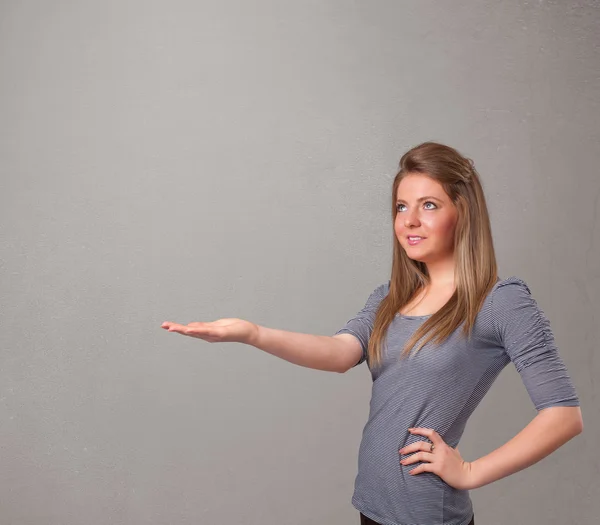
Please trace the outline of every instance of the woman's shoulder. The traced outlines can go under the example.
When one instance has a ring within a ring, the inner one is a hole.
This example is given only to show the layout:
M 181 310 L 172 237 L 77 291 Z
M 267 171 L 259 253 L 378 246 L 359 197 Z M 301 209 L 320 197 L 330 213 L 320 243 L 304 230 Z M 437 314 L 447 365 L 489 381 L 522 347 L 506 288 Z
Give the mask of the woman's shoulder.
M 497 342 L 502 340 L 503 327 L 511 323 L 523 313 L 523 307 L 532 302 L 532 298 L 530 289 L 527 283 L 523 278 L 514 275 L 505 278 L 499 277 L 486 297 L 478 316 L 478 329 L 486 338 L 491 338 Z
M 389 292 L 391 284 L 391 280 L 388 280 L 380 284 L 372 291 L 371 295 L 373 296 L 377 296 L 381 298 L 385 297 Z
M 490 293 L 492 301 L 496 298 L 503 298 L 508 299 L 522 297 L 525 295 L 531 295 L 531 290 L 526 281 L 522 278 L 514 275 L 506 278 L 500 278 L 499 276 L 497 281 Z
M 516 276 L 512 276 L 502 279 L 500 277 L 489 295 L 489 306 L 492 320 L 494 325 L 499 326 L 504 326 L 512 324 L 518 324 L 526 317 L 535 312 L 537 317 L 542 313 L 534 297 L 528 284 L 523 278 Z
M 392 280 L 388 280 L 381 284 L 376 287 L 373 291 L 371 295 L 372 298 L 380 301 L 388 295 L 390 289 L 391 281 Z

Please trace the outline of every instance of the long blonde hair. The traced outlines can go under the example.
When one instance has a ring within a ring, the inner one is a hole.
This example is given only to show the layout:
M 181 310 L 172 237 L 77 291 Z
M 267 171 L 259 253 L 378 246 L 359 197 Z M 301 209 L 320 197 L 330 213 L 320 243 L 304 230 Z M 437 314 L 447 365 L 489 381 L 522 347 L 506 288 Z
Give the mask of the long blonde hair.
M 497 281 L 497 266 L 488 211 L 480 179 L 472 160 L 463 156 L 454 148 L 436 142 L 425 142 L 407 151 L 400 160 L 399 169 L 392 186 L 392 226 L 395 222 L 397 213 L 396 203 L 398 186 L 406 175 L 414 173 L 424 174 L 440 183 L 457 209 L 457 221 L 454 239 L 455 291 L 445 305 L 425 321 L 405 344 L 401 356 L 407 356 L 419 340 L 423 338 L 416 351 L 432 340 L 438 344 L 444 341 L 464 322 L 462 334 L 470 337 L 476 317 L 486 297 Z M 368 349 L 368 357 L 370 365 L 380 365 L 382 360 L 381 346 L 389 326 L 395 316 L 430 280 L 426 264 L 409 258 L 394 233 L 393 238 L 393 259 L 389 293 L 381 302 L 376 315 Z

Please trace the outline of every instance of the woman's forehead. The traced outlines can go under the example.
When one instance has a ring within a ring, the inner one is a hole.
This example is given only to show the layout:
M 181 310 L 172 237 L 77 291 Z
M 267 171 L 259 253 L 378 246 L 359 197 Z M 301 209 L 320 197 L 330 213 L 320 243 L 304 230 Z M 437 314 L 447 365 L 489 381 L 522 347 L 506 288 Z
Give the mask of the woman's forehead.
M 446 192 L 441 184 L 430 177 L 422 174 L 409 174 L 401 180 L 397 190 L 397 198 L 402 200 L 413 199 L 417 199 L 429 195 L 443 200 L 447 198 Z

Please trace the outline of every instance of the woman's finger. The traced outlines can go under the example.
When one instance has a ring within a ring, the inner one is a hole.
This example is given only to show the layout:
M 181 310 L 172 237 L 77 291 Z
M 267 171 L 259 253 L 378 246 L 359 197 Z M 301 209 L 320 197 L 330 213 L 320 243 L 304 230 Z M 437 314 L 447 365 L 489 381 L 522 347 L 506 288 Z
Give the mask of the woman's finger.
M 201 328 L 188 325 L 184 325 L 176 323 L 163 323 L 162 327 L 171 332 L 175 332 L 183 335 L 195 337 L 200 337 L 204 335 L 206 331 Z
M 180 323 L 169 322 L 165 322 L 160 326 L 163 328 L 170 331 L 178 331 L 182 330 L 186 328 L 186 325 L 178 324 Z
M 184 325 L 170 322 L 166 322 L 161 326 L 169 331 L 181 333 L 185 335 L 201 335 L 209 333 L 208 327 L 208 323 L 197 322 L 189 323 L 188 325 Z
M 173 332 L 181 333 L 182 334 L 187 335 L 189 330 L 187 326 L 173 323 L 168 329 L 168 331 Z
M 427 452 L 418 452 L 406 458 L 405 458 L 400 461 L 401 464 L 406 465 L 421 461 L 431 462 L 435 456 L 431 453 Z
M 184 326 L 182 325 L 177 323 L 171 322 L 165 322 L 160 326 L 163 328 L 167 330 L 170 330 L 174 328 L 180 328 Z
M 431 443 L 427 441 L 421 440 L 406 446 L 398 451 L 402 454 L 406 454 L 420 450 L 429 452 L 431 448 Z
M 432 463 L 422 463 L 422 464 L 415 468 L 409 471 L 409 475 L 414 475 L 419 474 L 423 472 L 434 472 L 434 467 Z
M 434 429 L 429 428 L 425 428 L 417 427 L 419 428 L 413 428 L 409 429 L 410 433 L 424 435 L 437 446 L 445 443 L 441 437 Z

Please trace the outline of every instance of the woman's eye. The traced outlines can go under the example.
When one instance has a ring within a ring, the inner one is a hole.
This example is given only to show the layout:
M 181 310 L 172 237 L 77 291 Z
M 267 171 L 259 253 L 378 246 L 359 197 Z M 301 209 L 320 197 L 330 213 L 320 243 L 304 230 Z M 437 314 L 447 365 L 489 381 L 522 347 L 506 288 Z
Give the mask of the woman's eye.
M 436 204 L 431 201 L 426 201 L 423 206 L 427 206 L 429 204 L 433 206 L 433 208 L 431 207 L 427 207 L 426 209 L 435 209 L 437 208 Z M 406 205 L 400 204 L 397 205 L 397 210 L 398 212 L 403 211 L 402 208 L 402 207 Z

